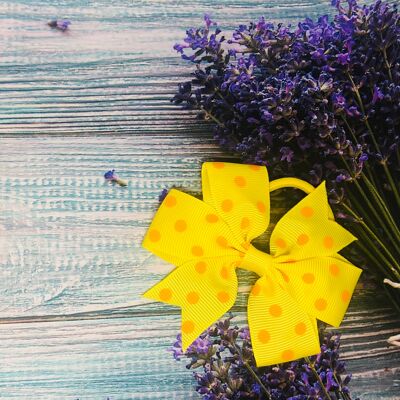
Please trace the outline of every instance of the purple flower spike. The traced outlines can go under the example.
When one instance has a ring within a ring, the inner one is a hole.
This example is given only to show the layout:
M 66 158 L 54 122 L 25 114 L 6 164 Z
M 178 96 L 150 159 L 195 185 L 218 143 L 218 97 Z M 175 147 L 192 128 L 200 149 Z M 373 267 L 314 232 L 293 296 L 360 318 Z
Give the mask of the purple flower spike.
M 344 363 L 339 360 L 339 337 L 329 333 L 325 334 L 321 348 L 321 352 L 318 356 L 310 357 L 311 363 L 305 360 L 298 360 L 283 364 L 264 367 L 257 367 L 255 361 L 248 327 L 239 327 L 232 325 L 232 316 L 225 320 L 220 321 L 206 331 L 188 348 L 186 352 L 182 352 L 181 334 L 178 334 L 175 342 L 170 350 L 177 361 L 186 357 L 189 361 L 186 368 L 194 370 L 193 376 L 196 382 L 196 390 L 203 400 L 211 399 L 218 400 L 239 399 L 258 400 L 270 398 L 278 400 L 300 400 L 325 398 L 324 390 L 319 381 L 325 386 L 325 390 L 330 393 L 333 399 L 338 399 L 336 395 L 338 391 L 349 393 L 348 384 L 351 378 L 346 372 Z
M 379 101 L 383 100 L 384 99 L 384 95 L 380 88 L 375 85 L 374 88 L 372 102 L 374 104 Z
M 221 146 L 240 155 L 244 161 L 268 166 L 273 177 L 295 175 L 316 185 L 324 179 L 331 190 L 346 186 L 347 175 L 337 177 L 345 162 L 350 168 L 349 176 L 359 177 L 364 167 L 359 161 L 361 153 L 369 154 L 371 167 L 384 161 L 396 170 L 400 123 L 400 70 L 397 45 L 400 41 L 400 16 L 395 5 L 379 1 L 360 7 L 355 0 L 331 0 L 337 12 L 333 19 L 323 14 L 316 21 L 308 18 L 293 27 L 272 23 L 262 17 L 246 25 L 240 25 L 230 34 L 223 34 L 206 14 L 203 27 L 187 29 L 185 39 L 174 47 L 182 58 L 194 64 L 193 79 L 180 85 L 173 101 L 187 108 L 199 110 L 198 117 L 214 123 L 214 137 Z M 383 182 L 384 190 L 389 185 Z
M 211 16 L 209 14 L 205 14 L 204 16 L 204 20 L 207 27 L 208 28 L 213 24 L 215 23 L 211 20 Z
M 339 54 L 335 57 L 337 57 L 338 64 L 339 63 L 342 65 L 346 65 L 350 63 L 350 58 L 349 53 L 342 53 L 344 54 Z

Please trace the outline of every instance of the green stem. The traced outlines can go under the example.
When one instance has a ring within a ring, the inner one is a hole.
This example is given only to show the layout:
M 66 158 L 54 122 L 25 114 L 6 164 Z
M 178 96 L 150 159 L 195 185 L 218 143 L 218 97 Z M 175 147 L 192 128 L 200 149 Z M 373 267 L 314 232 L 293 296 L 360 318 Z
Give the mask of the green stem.
M 395 196 L 398 207 L 400 208 L 400 195 L 392 176 L 390 173 L 386 160 L 384 161 L 383 162 L 383 167 L 387 176 L 390 185 L 394 195 Z
M 353 129 L 350 125 L 347 120 L 348 119 L 343 116 L 342 115 L 342 119 L 351 135 L 355 144 L 357 145 L 361 145 L 360 144 Z M 378 187 L 378 181 L 379 180 L 375 179 L 375 175 L 373 170 L 368 163 L 365 164 L 365 169 L 366 169 L 369 175 L 369 178 L 375 186 L 376 187 Z M 382 192 L 383 194 L 383 189 Z
M 366 175 L 368 175 L 368 179 L 371 181 L 375 188 L 377 188 L 378 192 L 380 192 L 380 194 L 384 202 L 387 203 L 387 199 L 385 195 L 385 192 L 382 185 L 381 186 L 381 181 L 377 176 L 374 169 L 370 167 L 372 166 L 367 162 L 364 166 L 366 173 L 367 171 Z
M 385 159 L 382 163 L 384 171 L 394 195 L 398 206 L 400 209 L 400 195 L 392 177 L 387 165 L 387 161 Z M 378 153 L 381 153 L 378 145 L 375 139 L 374 133 L 373 132 L 368 120 L 366 116 L 365 117 L 365 123 L 370 134 L 370 135 L 373 139 L 374 144 Z
M 388 260 L 384 258 L 385 257 L 381 255 L 377 257 L 370 251 L 370 247 L 366 247 L 363 243 L 367 243 L 366 237 L 365 233 L 359 231 L 358 236 L 363 238 L 365 240 L 361 241 L 357 241 L 356 244 L 367 257 L 369 261 L 373 262 L 373 265 L 377 267 L 381 272 L 384 277 L 388 277 L 388 274 L 392 279 L 396 280 L 395 276 L 391 274 L 391 272 L 384 268 L 384 265 L 388 266 L 389 265 Z M 382 277 L 376 273 L 375 274 L 379 282 L 382 278 Z M 380 254 L 378 253 L 374 252 L 376 253 L 374 254 Z
M 319 383 L 324 393 L 327 400 L 332 400 L 332 399 L 327 390 L 321 379 L 316 370 L 314 366 L 314 365 L 309 358 L 310 357 L 305 357 L 305 359 L 309 366 L 315 377 Z
M 351 400 L 351 397 L 349 395 L 342 391 L 342 387 L 341 384 L 338 379 L 335 371 L 333 371 L 333 376 L 334 379 L 338 386 L 338 391 L 341 396 L 342 396 L 343 400 Z M 331 369 L 333 370 L 333 368 Z
M 360 230 L 364 235 L 364 240 L 362 241 L 368 242 L 369 249 L 374 249 L 375 254 L 383 260 L 387 267 L 391 270 L 393 269 L 393 262 L 388 260 L 384 255 L 379 247 L 371 239 L 371 235 L 374 239 L 378 235 L 373 231 L 371 227 L 377 226 L 370 220 L 368 220 L 368 215 L 363 208 L 358 202 L 356 198 L 349 193 L 349 199 L 352 207 L 345 203 L 341 203 L 342 207 L 359 223 L 355 227 L 360 226 Z M 392 252 L 384 245 L 386 252 L 391 260 L 395 260 L 395 264 L 399 265 L 397 261 L 394 257 Z M 392 276 L 396 279 L 398 271 Z M 368 235 L 367 232 L 372 232 L 372 234 Z M 377 241 L 381 241 L 379 237 Z M 364 221 L 367 220 L 368 224 Z M 357 212 L 353 211 L 356 210 Z
M 376 226 L 368 217 L 368 213 L 365 213 L 365 209 L 359 204 L 357 199 L 353 196 L 351 192 L 348 192 L 348 196 L 352 207 L 347 204 L 343 202 L 341 204 L 349 214 L 355 218 L 357 222 L 363 221 L 365 226 L 372 231 L 371 227 Z M 365 232 L 365 231 L 361 226 L 359 232 L 363 233 L 363 241 L 367 243 L 370 249 L 374 249 L 374 253 L 383 260 L 387 267 L 389 267 L 389 270 L 392 270 L 392 263 L 385 257 L 377 246 Z M 392 277 L 396 280 L 397 273 Z M 354 206 L 358 213 L 358 215 L 354 210 Z M 368 224 L 365 223 L 365 220 L 368 220 Z M 360 246 L 360 241 L 356 243 Z M 364 217 L 360 217 L 361 213 Z M 380 262 L 376 264 L 380 266 Z M 356 224 L 355 227 L 360 226 Z M 375 261 L 376 263 L 376 257 L 374 257 Z M 387 272 L 383 274 L 386 276 Z M 376 236 L 374 232 L 372 233 Z
M 381 281 L 382 277 L 391 279 L 392 280 L 397 280 L 399 275 L 397 271 L 393 270 L 393 267 L 389 260 L 382 254 L 379 253 L 379 249 L 376 249 L 373 243 L 372 244 L 368 237 L 363 231 L 359 231 L 358 236 L 362 241 L 356 243 L 356 244 L 373 264 L 381 272 L 382 276 L 381 276 L 373 271 L 371 271 L 376 277 L 378 281 Z M 371 247 L 375 250 L 374 254 L 368 250 L 372 248 Z M 364 243 L 368 245 L 366 247 Z M 373 255 L 377 253 L 377 256 Z
M 202 111 L 217 124 L 222 127 L 224 127 L 224 124 L 220 121 L 214 116 L 212 114 L 202 107 L 198 108 Z
M 236 344 L 235 342 L 231 340 L 230 343 L 235 349 L 237 352 L 243 364 L 260 386 L 267 396 L 268 400 L 272 400 L 271 394 L 254 371 L 247 361 L 244 361 L 242 353 L 240 349 Z
M 400 239 L 397 239 L 397 241 L 393 241 L 394 240 L 386 225 L 379 214 L 377 213 L 376 208 L 370 201 L 368 196 L 366 194 L 358 181 L 357 177 L 352 175 L 353 181 L 365 202 L 366 202 L 370 210 L 376 219 L 376 223 L 380 225 L 386 233 L 387 237 L 392 240 L 396 249 L 400 243 Z M 341 156 L 343 162 L 348 172 L 351 173 L 351 170 L 347 162 L 343 156 Z M 391 227 L 393 232 L 396 232 L 396 227 Z M 360 176 L 364 176 L 363 172 Z M 368 190 L 371 190 L 370 186 Z M 359 209 L 362 210 L 361 206 Z
M 387 54 L 387 49 L 385 45 L 382 50 L 384 58 L 384 60 L 386 67 L 388 71 L 388 75 L 389 75 L 391 81 L 393 81 L 392 73 L 391 70 L 391 66 L 389 62 Z M 383 37 L 381 32 L 380 35 L 382 44 L 383 42 Z
M 377 254 L 384 258 L 379 252 L 371 253 L 368 248 L 364 245 L 362 241 L 357 241 L 356 244 L 361 250 L 365 254 L 366 254 L 369 260 L 381 271 L 383 276 L 387 278 L 389 270 L 388 272 L 381 264 L 381 261 L 376 258 L 374 254 Z M 385 284 L 382 283 L 382 277 L 375 272 L 374 272 L 379 284 L 382 285 L 389 299 L 393 305 L 396 310 L 400 311 L 400 306 L 398 303 L 398 297 L 394 296 L 392 292 L 389 291 Z M 364 237 L 365 242 L 369 241 L 362 235 L 366 234 L 360 232 L 360 236 Z M 387 259 L 383 262 L 387 265 Z M 395 276 L 392 280 L 396 280 Z
M 362 215 L 363 220 L 367 222 L 370 227 L 381 228 L 385 233 L 387 238 L 390 238 L 392 243 L 396 247 L 398 246 L 398 242 L 393 238 L 385 223 L 383 222 L 382 218 L 376 219 L 374 220 L 368 211 L 368 209 L 358 201 L 357 194 L 351 190 L 347 190 L 347 195 L 350 201 L 350 205 L 356 207 L 359 215 Z M 365 198 L 365 194 L 361 192 L 361 198 Z
M 390 268 L 395 275 L 396 275 L 399 280 L 400 278 L 400 265 L 392 255 L 385 245 L 376 235 L 363 220 L 363 219 L 353 212 L 351 208 L 350 208 L 345 204 L 343 204 L 343 206 L 346 210 L 348 212 L 352 215 L 365 230 L 373 239 L 373 240 L 379 244 L 381 248 L 386 254 L 389 258 L 392 263 L 397 267 L 397 270 L 391 266 Z
M 377 142 L 373 131 L 368 119 L 360 93 L 354 81 L 349 73 L 347 71 L 347 75 L 351 83 L 356 96 L 358 102 L 364 117 L 364 121 L 376 150 L 380 155 L 381 153 L 378 142 Z M 385 162 L 383 164 L 384 170 L 397 202 L 397 203 L 400 208 L 400 195 L 397 189 L 393 179 L 387 166 Z
M 384 231 L 386 235 L 393 243 L 395 247 L 394 248 L 398 246 L 400 242 L 393 237 L 393 232 L 396 232 L 396 228 L 388 221 L 388 218 L 386 218 L 386 224 L 383 218 L 378 213 L 375 206 L 370 202 L 369 198 L 357 180 L 354 180 L 355 183 L 363 199 L 367 205 L 370 211 L 376 219 L 376 224 L 381 226 Z M 368 214 L 367 210 L 364 210 L 363 215 Z M 388 227 L 392 228 L 390 233 Z M 385 214 L 382 216 L 387 217 Z M 363 209 L 361 206 L 359 209 Z
M 382 198 L 376 190 L 376 189 L 366 176 L 365 174 L 361 174 L 361 176 L 366 185 L 373 196 L 378 206 L 381 210 L 381 211 L 386 218 L 396 237 L 398 241 L 398 246 L 400 243 L 400 231 L 391 213 L 386 204 Z

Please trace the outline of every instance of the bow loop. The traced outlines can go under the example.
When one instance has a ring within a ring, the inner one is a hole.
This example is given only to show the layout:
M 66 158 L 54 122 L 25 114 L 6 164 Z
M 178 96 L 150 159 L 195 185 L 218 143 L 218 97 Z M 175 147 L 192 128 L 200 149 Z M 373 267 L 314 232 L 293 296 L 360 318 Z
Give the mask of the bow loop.
M 246 165 L 216 162 L 205 162 L 202 168 L 202 185 L 204 202 L 215 208 L 229 226 L 237 240 L 247 243 L 263 233 L 267 229 L 269 222 L 270 201 L 268 185 L 269 185 L 269 179 L 266 167 L 254 165 Z
M 361 271 L 337 253 L 357 238 L 333 220 L 324 183 L 320 185 L 284 215 L 273 230 L 270 240 L 270 254 L 261 251 L 252 246 L 250 242 L 266 230 L 269 222 L 270 201 L 269 194 L 270 187 L 267 170 L 263 167 L 225 163 L 204 163 L 202 170 L 204 202 L 177 190 L 171 190 L 159 208 L 144 239 L 143 246 L 178 267 L 143 295 L 147 298 L 182 307 L 182 341 L 184 350 L 206 329 L 232 307 L 237 295 L 237 267 L 256 273 L 259 278 L 250 293 L 248 301 L 248 319 L 254 354 L 258 366 L 269 365 L 315 354 L 320 351 L 316 318 L 338 327 L 344 315 Z M 285 178 L 284 184 L 292 182 L 289 178 Z
M 290 262 L 296 260 L 333 255 L 356 239 L 352 234 L 333 220 L 329 218 L 329 206 L 325 183 L 324 181 L 319 186 L 287 212 L 278 222 L 271 235 L 270 242 L 270 253 L 277 259 L 283 262 Z
M 236 249 L 241 247 L 241 243 L 236 240 L 228 225 L 214 208 L 198 199 L 180 191 L 172 189 L 168 194 L 160 206 L 147 232 L 143 242 L 144 247 L 170 263 L 178 266 L 190 260 L 228 255 L 239 257 Z

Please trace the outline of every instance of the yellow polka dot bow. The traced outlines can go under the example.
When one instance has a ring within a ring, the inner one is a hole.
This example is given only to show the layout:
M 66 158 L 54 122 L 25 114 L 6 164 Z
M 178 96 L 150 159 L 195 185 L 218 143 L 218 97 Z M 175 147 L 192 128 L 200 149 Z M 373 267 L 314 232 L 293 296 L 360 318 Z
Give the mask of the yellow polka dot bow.
M 259 166 L 217 162 L 219 163 L 204 163 L 202 169 L 203 201 L 176 190 L 171 190 L 159 208 L 144 239 L 143 246 L 167 261 L 177 266 L 168 276 L 145 293 L 144 297 L 182 307 L 182 346 L 184 351 L 206 329 L 231 308 L 236 299 L 238 284 L 235 268 L 241 268 L 255 272 L 259 278 L 248 295 L 248 320 L 253 349 L 258 367 L 275 364 L 319 353 L 320 349 L 316 318 L 337 327 L 343 318 L 361 271 L 337 253 L 357 238 L 335 222 L 328 201 L 324 182 L 315 188 L 303 181 L 293 178 L 284 178 L 269 182 L 267 169 Z M 285 214 L 276 225 L 270 237 L 270 254 L 258 250 L 250 242 L 265 231 L 269 223 L 270 191 L 285 186 L 297 187 L 310 193 Z

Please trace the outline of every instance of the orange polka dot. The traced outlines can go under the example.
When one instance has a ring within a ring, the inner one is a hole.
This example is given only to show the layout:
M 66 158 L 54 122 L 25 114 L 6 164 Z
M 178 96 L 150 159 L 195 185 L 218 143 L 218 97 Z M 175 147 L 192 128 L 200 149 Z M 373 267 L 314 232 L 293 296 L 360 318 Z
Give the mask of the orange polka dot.
M 300 212 L 301 212 L 301 215 L 307 218 L 309 218 L 313 216 L 314 212 L 313 208 L 308 206 L 306 206 L 302 208 Z
M 323 240 L 323 244 L 325 248 L 330 249 L 333 247 L 334 243 L 334 241 L 332 237 L 330 236 L 325 236 Z
M 202 274 L 206 271 L 207 267 L 207 264 L 205 262 L 201 261 L 197 263 L 196 262 L 195 268 L 196 272 L 200 273 L 198 274 Z
M 341 298 L 344 303 L 348 303 L 351 297 L 350 292 L 348 290 L 344 290 L 341 294 Z
M 249 168 L 254 171 L 259 171 L 261 168 L 261 166 L 257 165 L 249 165 Z
M 191 251 L 194 256 L 203 256 L 204 252 L 202 248 L 203 247 L 197 246 L 193 246 L 191 250 Z
M 266 207 L 264 203 L 260 201 L 257 203 L 257 207 L 258 209 L 261 213 L 265 213 L 266 211 Z
M 164 202 L 165 206 L 170 207 L 174 207 L 176 205 L 177 201 L 175 197 L 176 196 L 170 195 L 169 195 L 165 198 Z
M 260 294 L 261 290 L 261 286 L 259 284 L 255 284 L 252 289 L 251 291 L 252 295 L 255 295 L 256 296 Z
M 286 283 L 287 281 L 287 284 L 290 280 L 288 276 L 285 272 L 281 271 L 280 271 L 282 276 Z
M 196 304 L 199 300 L 200 297 L 198 293 L 193 291 L 189 293 L 188 293 L 186 297 L 187 301 L 191 304 Z
M 207 222 L 211 223 L 215 223 L 218 222 L 219 218 L 216 214 L 207 214 L 206 217 Z
M 294 359 L 295 358 L 294 353 L 292 350 L 286 350 L 282 352 L 282 359 L 285 361 L 290 361 Z
M 329 266 L 329 270 L 331 274 L 331 275 L 336 276 L 338 276 L 340 272 L 340 269 L 338 265 L 336 264 L 332 264 Z
M 241 245 L 246 251 L 250 248 L 251 244 L 248 242 L 243 242 Z
M 225 303 L 229 301 L 230 297 L 229 293 L 225 292 L 226 291 L 222 291 L 217 294 L 217 296 L 218 300 L 223 303 Z
M 276 246 L 282 249 L 286 247 L 286 243 L 284 239 L 278 238 L 275 242 Z
M 300 234 L 297 239 L 297 244 L 302 246 L 308 243 L 309 239 L 309 236 L 306 234 Z
M 270 305 L 269 312 L 272 316 L 277 317 L 281 316 L 282 312 L 282 308 L 279 305 L 275 304 L 271 306 Z
M 316 309 L 320 311 L 324 311 L 327 307 L 327 301 L 325 299 L 321 298 L 320 298 L 316 300 L 314 304 Z
M 182 232 L 186 230 L 187 228 L 187 223 L 183 220 L 177 220 L 174 227 L 177 232 Z
M 227 267 L 222 267 L 220 271 L 220 274 L 223 279 L 229 279 L 229 271 Z
M 149 233 L 149 238 L 151 242 L 157 242 L 161 239 L 161 235 L 159 231 L 155 229 L 152 229 Z
M 234 182 L 238 187 L 242 187 L 241 188 L 246 186 L 246 179 L 242 176 L 237 176 L 234 178 Z
M 172 290 L 168 288 L 165 288 L 160 290 L 159 295 L 160 300 L 165 301 L 169 301 L 172 297 Z
M 226 238 L 222 236 L 218 236 L 216 240 L 217 244 L 220 246 L 224 248 L 227 248 L 228 246 L 228 242 Z
M 308 283 L 306 284 L 311 284 L 315 281 L 315 277 L 314 274 L 310 273 L 306 273 L 304 274 L 303 274 L 302 278 L 303 282 Z
M 221 169 L 225 167 L 225 164 L 222 162 L 213 162 L 212 164 L 214 168 L 219 169 Z
M 184 321 L 182 324 L 182 331 L 187 334 L 189 334 L 193 332 L 195 328 L 195 324 L 191 321 Z
M 224 212 L 228 212 L 232 210 L 233 206 L 233 204 L 232 200 L 228 199 L 222 200 L 221 207 Z
M 250 225 L 250 221 L 247 217 L 243 217 L 241 221 L 241 229 L 245 229 L 249 227 Z
M 261 329 L 258 334 L 258 338 L 261 343 L 268 343 L 270 339 L 270 335 L 269 332 L 264 329 Z
M 295 331 L 297 335 L 303 335 L 306 331 L 307 328 L 305 323 L 302 322 L 298 323 L 295 327 Z

